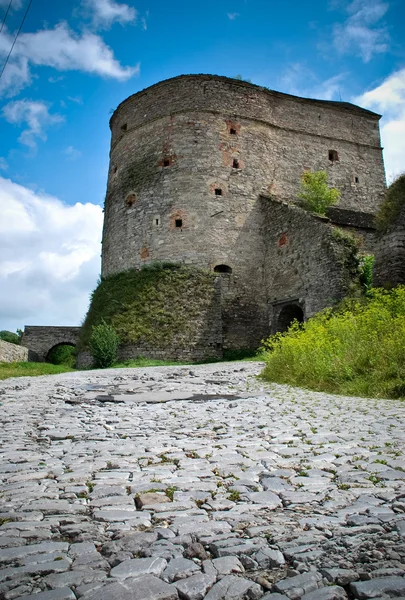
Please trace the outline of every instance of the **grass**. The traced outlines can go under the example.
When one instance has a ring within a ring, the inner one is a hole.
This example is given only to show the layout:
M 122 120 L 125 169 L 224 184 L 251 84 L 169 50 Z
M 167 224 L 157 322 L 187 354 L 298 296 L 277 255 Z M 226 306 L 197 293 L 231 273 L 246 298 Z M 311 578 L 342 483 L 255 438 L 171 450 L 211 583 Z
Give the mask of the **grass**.
M 396 398 L 405 399 L 405 286 L 399 286 L 390 291 L 373 288 L 368 299 L 343 302 L 338 309 L 329 309 L 320 313 L 301 326 L 297 323 L 293 324 L 287 333 L 273 335 L 264 345 L 266 366 L 261 376 L 270 381 L 298 386 L 314 390 L 347 395 L 376 398 Z
M 55 365 L 48 363 L 24 362 L 16 362 L 12 363 L 0 363 L 0 381 L 12 377 L 31 376 L 35 376 L 57 374 L 74 371 L 74 369 L 64 365 Z

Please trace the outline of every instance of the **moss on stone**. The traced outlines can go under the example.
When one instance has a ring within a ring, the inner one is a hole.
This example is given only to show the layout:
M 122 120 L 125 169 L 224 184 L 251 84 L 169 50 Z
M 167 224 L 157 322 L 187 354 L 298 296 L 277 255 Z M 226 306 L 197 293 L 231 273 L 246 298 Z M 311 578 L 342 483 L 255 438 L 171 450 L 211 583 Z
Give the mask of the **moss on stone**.
M 111 324 L 119 335 L 122 344 L 148 345 L 161 348 L 175 347 L 187 347 L 192 339 L 196 338 L 201 328 L 201 318 L 206 319 L 211 307 L 216 301 L 215 275 L 208 270 L 169 263 L 153 263 L 138 270 L 129 270 L 103 279 L 91 295 L 90 307 L 82 327 L 79 343 L 81 349 L 86 348 L 90 339 L 92 327 L 102 322 Z

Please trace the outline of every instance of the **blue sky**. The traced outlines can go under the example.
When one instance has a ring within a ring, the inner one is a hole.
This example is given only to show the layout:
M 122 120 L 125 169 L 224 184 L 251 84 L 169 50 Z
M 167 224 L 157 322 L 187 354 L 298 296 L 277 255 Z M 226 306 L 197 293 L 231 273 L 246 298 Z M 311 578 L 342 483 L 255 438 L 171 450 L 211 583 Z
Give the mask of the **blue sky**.
M 405 148 L 405 0 L 223 0 L 199 2 L 146 0 L 66 0 L 33 0 L 22 30 L 0 81 L 0 327 L 13 330 L 26 324 L 78 324 L 85 314 L 90 291 L 94 288 L 100 268 L 101 206 L 105 195 L 110 135 L 108 124 L 111 111 L 129 95 L 163 79 L 185 73 L 213 73 L 233 77 L 237 75 L 275 90 L 306 96 L 355 102 L 384 115 L 381 125 L 388 180 L 403 171 Z M 0 65 L 3 65 L 29 0 L 13 0 L 0 36 Z M 1 23 L 11 0 L 0 0 Z

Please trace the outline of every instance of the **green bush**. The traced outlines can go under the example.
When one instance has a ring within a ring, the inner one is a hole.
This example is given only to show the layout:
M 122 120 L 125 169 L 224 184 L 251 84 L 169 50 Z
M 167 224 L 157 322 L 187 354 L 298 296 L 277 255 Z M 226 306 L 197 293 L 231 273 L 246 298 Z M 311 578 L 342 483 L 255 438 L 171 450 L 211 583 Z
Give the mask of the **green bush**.
M 47 362 L 56 365 L 65 365 L 69 367 L 74 368 L 76 363 L 76 349 L 74 346 L 66 344 L 62 344 L 53 348 L 52 348 L 47 357 Z
M 19 334 L 18 333 L 14 333 L 6 330 L 2 330 L 1 332 L 0 330 L 0 339 L 6 342 L 18 345 L 22 344 L 21 343 L 21 338 Z
M 369 295 L 371 291 L 373 282 L 373 268 L 375 260 L 375 256 L 370 254 L 362 256 L 359 261 L 360 277 L 360 282 L 366 295 Z
M 113 327 L 104 322 L 93 327 L 89 345 L 91 354 L 94 360 L 94 366 L 101 368 L 106 368 L 111 366 L 117 359 L 119 342 L 119 338 Z
M 308 171 L 304 171 L 301 177 L 301 190 L 298 195 L 301 200 L 301 204 L 304 209 L 313 212 L 324 215 L 327 208 L 337 202 L 340 197 L 340 191 L 335 188 L 329 188 L 327 181 L 327 173 L 323 170 L 314 172 Z
M 376 225 L 378 230 L 383 233 L 393 224 L 394 224 L 400 213 L 401 209 L 405 203 L 405 173 L 397 178 L 386 190 L 385 198 L 376 216 Z
M 266 366 L 262 374 L 265 379 L 279 383 L 284 383 L 321 391 L 368 397 L 405 398 L 405 286 L 399 286 L 393 290 L 371 289 L 369 298 L 343 302 L 337 310 L 328 309 L 318 314 L 303 325 L 293 324 L 285 334 L 278 334 L 269 339 L 264 345 Z

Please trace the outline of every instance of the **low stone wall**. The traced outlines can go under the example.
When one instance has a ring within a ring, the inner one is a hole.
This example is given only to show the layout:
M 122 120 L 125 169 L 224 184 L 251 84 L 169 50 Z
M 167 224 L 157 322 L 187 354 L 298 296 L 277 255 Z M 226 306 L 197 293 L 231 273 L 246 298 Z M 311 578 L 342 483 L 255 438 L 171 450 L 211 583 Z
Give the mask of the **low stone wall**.
M 120 346 L 118 353 L 118 360 L 123 361 L 143 357 L 151 359 L 176 361 L 183 362 L 197 362 L 209 359 L 217 359 L 223 357 L 222 344 L 213 344 L 209 346 L 191 346 L 185 349 L 184 347 L 159 349 L 145 346 L 125 345 Z M 78 369 L 89 368 L 93 366 L 93 361 L 90 352 L 86 350 L 78 353 L 76 365 Z
M 10 363 L 13 362 L 24 362 L 28 361 L 28 348 L 18 345 L 10 343 L 0 340 L 0 362 Z

